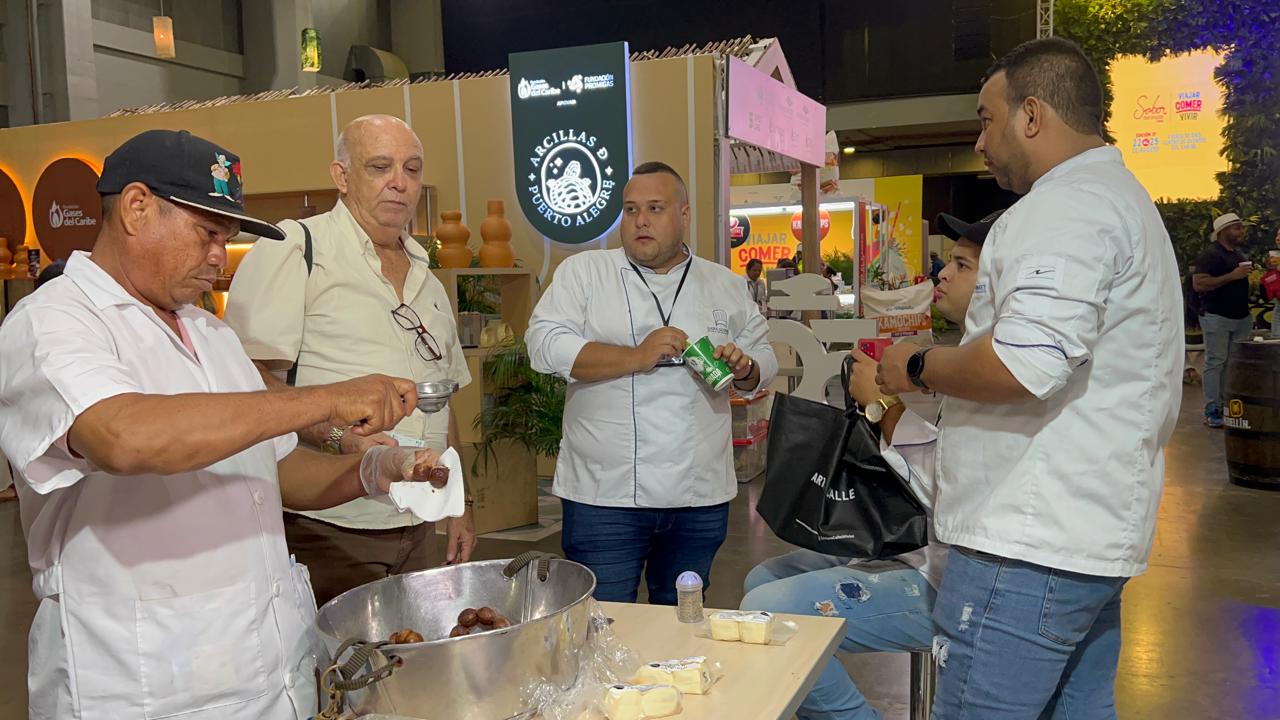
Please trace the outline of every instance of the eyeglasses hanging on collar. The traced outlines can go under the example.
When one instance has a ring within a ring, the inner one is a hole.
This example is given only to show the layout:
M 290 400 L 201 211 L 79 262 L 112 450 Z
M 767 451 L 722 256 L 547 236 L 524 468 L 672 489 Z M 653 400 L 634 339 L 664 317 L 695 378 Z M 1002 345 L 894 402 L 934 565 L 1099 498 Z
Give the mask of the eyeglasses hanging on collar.
M 436 340 L 425 327 L 416 311 L 411 307 L 403 303 L 390 312 L 398 325 L 407 331 L 416 333 L 414 346 L 420 357 L 427 362 L 439 361 L 443 358 Z

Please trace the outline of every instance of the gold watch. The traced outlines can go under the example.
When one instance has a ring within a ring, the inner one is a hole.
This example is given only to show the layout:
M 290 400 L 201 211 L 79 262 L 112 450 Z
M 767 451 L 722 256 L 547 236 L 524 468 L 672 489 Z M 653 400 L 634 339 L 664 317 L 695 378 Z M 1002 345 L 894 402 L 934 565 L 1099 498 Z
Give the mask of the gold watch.
M 330 454 L 341 455 L 341 441 L 345 434 L 347 428 L 334 426 L 330 431 L 326 439 L 321 447 L 322 451 Z
M 878 399 L 864 409 L 864 414 L 871 423 L 878 424 L 884 417 L 889 409 L 897 405 L 903 404 L 899 396 L 890 396 L 888 397 L 882 397 Z

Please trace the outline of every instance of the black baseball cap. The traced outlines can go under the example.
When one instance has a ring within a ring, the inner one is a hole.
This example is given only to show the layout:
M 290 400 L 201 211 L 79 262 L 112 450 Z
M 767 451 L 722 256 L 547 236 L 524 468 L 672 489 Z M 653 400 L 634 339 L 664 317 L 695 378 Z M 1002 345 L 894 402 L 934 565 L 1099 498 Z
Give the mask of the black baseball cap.
M 941 232 L 950 239 L 957 241 L 963 238 L 981 246 L 984 242 L 992 226 L 1004 211 L 1003 209 L 994 212 L 974 223 L 966 223 L 951 215 L 941 212 L 937 217 L 935 223 Z
M 247 216 L 244 209 L 240 161 L 239 157 L 209 141 L 182 130 L 149 130 L 131 138 L 106 157 L 96 190 L 102 195 L 118 194 L 130 183 L 141 182 L 157 195 L 173 202 L 239 220 L 243 232 L 276 240 L 283 240 L 286 234 L 276 225 Z

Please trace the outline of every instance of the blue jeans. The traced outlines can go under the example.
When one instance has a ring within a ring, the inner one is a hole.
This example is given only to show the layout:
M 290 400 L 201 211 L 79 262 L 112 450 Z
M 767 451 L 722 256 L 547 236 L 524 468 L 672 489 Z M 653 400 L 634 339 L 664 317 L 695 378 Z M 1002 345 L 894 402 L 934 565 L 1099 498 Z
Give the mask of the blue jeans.
M 931 614 L 936 594 L 923 575 L 903 563 L 899 569 L 871 572 L 847 566 L 847 559 L 801 550 L 762 562 L 747 575 L 741 608 L 807 615 L 822 615 L 845 618 L 845 637 L 840 647 L 847 652 L 911 651 L 930 647 L 936 632 Z M 837 658 L 833 657 L 796 713 L 800 720 L 881 720 L 881 713 L 869 705 Z
M 932 720 L 1112 720 L 1116 718 L 1114 688 L 1121 641 L 1121 593 L 1127 578 L 1088 576 L 970 551 L 952 548 L 933 615 L 941 633 L 933 646 L 939 675 Z
M 1253 326 L 1253 319 L 1251 315 L 1237 320 L 1207 313 L 1199 319 L 1203 331 L 1206 357 L 1203 378 L 1203 386 L 1205 401 L 1205 416 L 1221 417 L 1223 397 L 1223 380 L 1231 346 L 1237 341 L 1250 339 Z
M 647 584 L 650 604 L 676 605 L 675 580 L 682 572 L 692 570 L 702 577 L 705 589 L 709 588 L 712 562 L 727 533 L 729 504 L 691 508 L 653 509 L 594 506 L 562 499 L 563 507 L 562 547 L 566 558 L 585 565 L 595 573 L 597 581 L 594 597 L 599 601 L 636 602 L 642 572 Z

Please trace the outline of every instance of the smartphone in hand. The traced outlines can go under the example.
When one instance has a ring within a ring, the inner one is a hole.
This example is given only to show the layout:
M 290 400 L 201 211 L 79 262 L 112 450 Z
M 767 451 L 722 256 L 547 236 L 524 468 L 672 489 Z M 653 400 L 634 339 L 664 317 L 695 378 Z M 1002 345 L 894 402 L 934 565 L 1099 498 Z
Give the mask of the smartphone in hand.
M 866 338 L 858 340 L 857 345 L 859 350 L 873 359 L 878 362 L 882 359 L 883 353 L 886 348 L 893 344 L 893 338 L 877 337 L 875 338 Z

